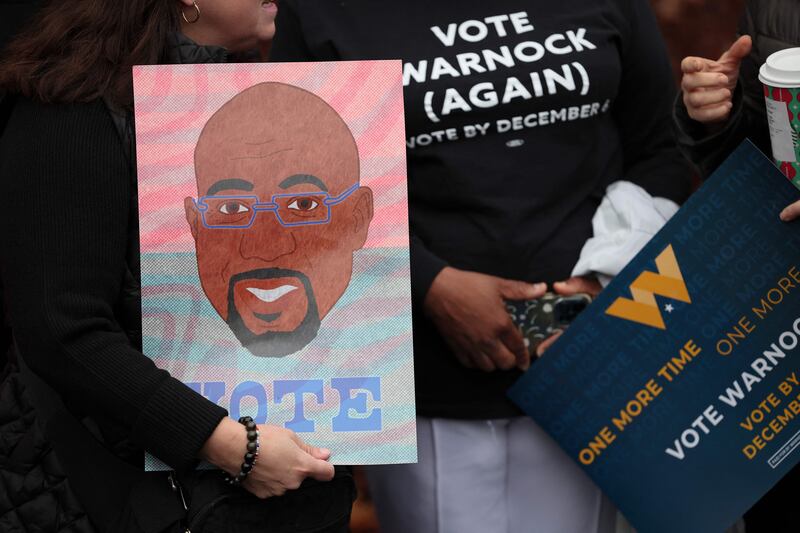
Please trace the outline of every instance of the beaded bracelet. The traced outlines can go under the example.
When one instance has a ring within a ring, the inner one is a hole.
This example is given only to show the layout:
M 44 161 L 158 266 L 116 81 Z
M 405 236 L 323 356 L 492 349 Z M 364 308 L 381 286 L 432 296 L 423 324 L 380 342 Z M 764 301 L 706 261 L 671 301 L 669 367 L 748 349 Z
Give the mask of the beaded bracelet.
M 259 452 L 260 445 L 259 438 L 259 432 L 256 424 L 250 416 L 239 417 L 238 422 L 246 427 L 248 441 L 244 458 L 240 471 L 235 477 L 225 474 L 225 480 L 231 485 L 240 485 L 252 470 L 256 462 Z

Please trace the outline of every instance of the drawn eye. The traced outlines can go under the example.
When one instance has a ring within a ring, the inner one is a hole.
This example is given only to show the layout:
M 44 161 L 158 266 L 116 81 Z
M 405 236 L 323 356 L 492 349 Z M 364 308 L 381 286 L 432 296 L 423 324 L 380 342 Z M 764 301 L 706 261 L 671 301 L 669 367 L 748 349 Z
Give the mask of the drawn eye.
M 249 208 L 244 204 L 240 202 L 234 201 L 230 201 L 223 204 L 219 207 L 219 211 L 224 214 L 229 215 L 239 214 L 244 213 L 249 211 Z
M 316 201 L 311 198 L 298 198 L 291 202 L 288 206 L 289 209 L 300 211 L 311 211 L 319 205 Z

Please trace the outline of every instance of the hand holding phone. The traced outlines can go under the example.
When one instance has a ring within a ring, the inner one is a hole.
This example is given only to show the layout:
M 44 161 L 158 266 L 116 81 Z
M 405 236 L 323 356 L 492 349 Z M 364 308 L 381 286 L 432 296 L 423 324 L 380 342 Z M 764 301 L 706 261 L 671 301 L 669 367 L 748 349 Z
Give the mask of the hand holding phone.
M 526 347 L 533 360 L 536 355 L 536 349 L 544 340 L 565 329 L 591 302 L 592 298 L 589 294 L 581 293 L 570 295 L 561 295 L 549 292 L 537 299 L 517 301 L 506 301 L 506 308 L 512 320 L 523 336 Z

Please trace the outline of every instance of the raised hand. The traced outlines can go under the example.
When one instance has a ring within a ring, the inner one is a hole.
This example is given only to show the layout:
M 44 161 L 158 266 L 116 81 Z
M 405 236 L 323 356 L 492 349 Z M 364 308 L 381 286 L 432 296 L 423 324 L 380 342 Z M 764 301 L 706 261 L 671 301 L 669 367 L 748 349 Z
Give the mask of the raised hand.
M 741 62 L 750 52 L 752 48 L 752 41 L 749 35 L 741 36 L 717 61 L 698 57 L 685 57 L 681 63 L 682 75 L 681 87 L 683 92 L 683 100 L 689 115 L 693 120 L 706 124 L 713 124 L 722 122 L 728 119 L 732 108 L 732 98 L 738 79 Z

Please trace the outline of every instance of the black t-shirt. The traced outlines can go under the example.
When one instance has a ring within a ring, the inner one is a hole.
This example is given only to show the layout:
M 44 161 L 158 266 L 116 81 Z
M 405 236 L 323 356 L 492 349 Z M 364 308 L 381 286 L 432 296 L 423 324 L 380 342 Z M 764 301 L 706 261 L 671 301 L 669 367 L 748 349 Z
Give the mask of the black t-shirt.
M 518 376 L 518 371 L 482 372 L 461 367 L 421 308 L 432 280 L 445 265 L 513 279 L 548 283 L 568 278 L 585 241 L 592 235 L 591 219 L 608 184 L 623 179 L 638 183 L 654 195 L 681 201 L 689 194 L 688 175 L 670 137 L 670 113 L 674 85 L 665 49 L 653 16 L 645 0 L 568 0 L 553 2 L 522 0 L 441 2 L 414 0 L 393 4 L 371 0 L 316 1 L 284 0 L 281 4 L 271 56 L 272 61 L 403 59 L 408 158 L 415 363 L 418 410 L 422 415 L 461 418 L 493 418 L 518 414 L 503 393 Z

